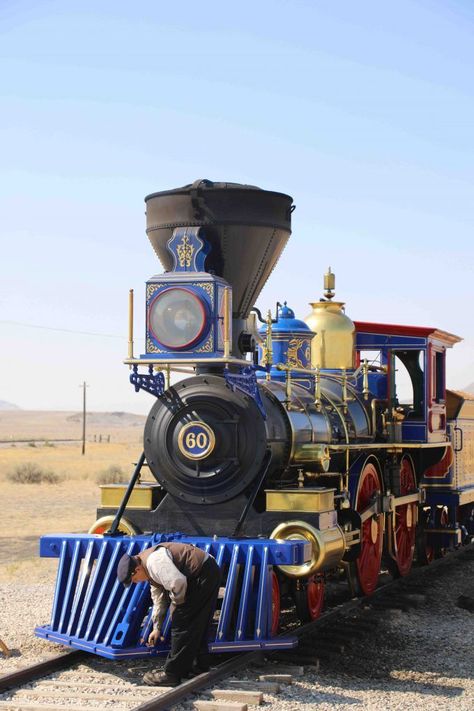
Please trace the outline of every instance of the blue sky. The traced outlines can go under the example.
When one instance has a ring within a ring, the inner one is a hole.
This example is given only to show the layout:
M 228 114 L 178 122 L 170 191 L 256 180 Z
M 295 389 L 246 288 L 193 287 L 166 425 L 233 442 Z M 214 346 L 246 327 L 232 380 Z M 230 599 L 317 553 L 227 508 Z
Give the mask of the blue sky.
M 473 274 L 474 172 L 474 4 L 468 0 L 374 2 L 272 1 L 228 3 L 91 1 L 0 0 L 0 236 L 2 244 L 0 271 L 1 397 L 25 408 L 74 409 L 80 407 L 79 381 L 88 380 L 91 409 L 146 411 L 151 405 L 147 395 L 133 393 L 125 366 L 128 288 L 136 289 L 137 335 L 143 335 L 143 281 L 161 269 L 145 236 L 144 196 L 153 191 L 179 186 L 200 177 L 250 183 L 291 194 L 296 204 L 291 241 L 257 303 L 264 309 L 285 298 L 301 318 L 321 293 L 322 275 L 330 263 L 337 276 L 337 296 L 346 302 L 348 314 L 355 319 L 440 327 L 466 339 L 449 354 L 449 385 L 460 388 L 474 380 Z

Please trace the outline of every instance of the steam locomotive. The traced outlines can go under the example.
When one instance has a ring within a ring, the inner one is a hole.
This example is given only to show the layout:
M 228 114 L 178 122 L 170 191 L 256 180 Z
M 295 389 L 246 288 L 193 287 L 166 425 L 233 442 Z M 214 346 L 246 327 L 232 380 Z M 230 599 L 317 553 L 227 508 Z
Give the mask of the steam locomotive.
M 335 297 L 335 277 L 330 268 L 324 278 L 324 296 L 311 304 L 312 313 L 300 321 L 285 301 L 265 315 L 254 305 L 291 235 L 292 197 L 246 185 L 198 180 L 192 184 L 146 197 L 147 235 L 165 270 L 146 282 L 146 353 L 133 356 L 133 293 L 130 297 L 128 366 L 132 385 L 157 397 L 145 425 L 144 450 L 129 484 L 104 486 L 97 519 L 86 543 L 76 541 L 78 560 L 102 555 L 97 546 L 108 546 L 108 570 L 113 571 L 111 545 L 147 545 L 158 536 L 178 536 L 214 551 L 228 579 L 213 649 L 251 648 L 274 644 L 281 595 L 291 598 L 302 621 L 316 618 L 322 609 L 325 579 L 345 574 L 353 593 L 368 595 L 376 588 L 382 564 L 396 575 L 407 576 L 415 559 L 425 563 L 474 536 L 474 396 L 445 389 L 445 352 L 462 339 L 439 329 L 352 321 Z M 135 640 L 146 623 L 146 595 L 142 592 L 141 604 L 122 597 L 121 637 L 114 626 L 106 640 L 90 637 L 92 651 L 113 657 L 127 635 L 126 653 L 148 654 Z M 80 637 L 72 611 L 57 592 L 65 619 L 38 634 L 74 646 Z M 88 577 L 75 615 L 87 617 L 83 599 L 90 598 L 89 612 L 100 608 Z M 43 555 L 60 555 L 58 539 L 43 543 Z M 62 541 L 70 570 L 75 551 Z M 154 483 L 141 481 L 145 464 L 154 477 Z M 63 590 L 72 573 L 64 572 Z

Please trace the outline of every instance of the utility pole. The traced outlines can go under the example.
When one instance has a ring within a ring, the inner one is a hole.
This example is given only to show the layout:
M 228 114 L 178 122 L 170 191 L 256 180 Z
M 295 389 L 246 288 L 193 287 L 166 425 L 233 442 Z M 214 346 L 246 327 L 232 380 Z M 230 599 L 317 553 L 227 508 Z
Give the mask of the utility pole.
M 82 387 L 83 391 L 83 411 L 82 426 L 83 424 L 82 431 L 82 455 L 85 455 L 86 430 L 86 389 L 88 386 L 85 381 L 78 387 Z

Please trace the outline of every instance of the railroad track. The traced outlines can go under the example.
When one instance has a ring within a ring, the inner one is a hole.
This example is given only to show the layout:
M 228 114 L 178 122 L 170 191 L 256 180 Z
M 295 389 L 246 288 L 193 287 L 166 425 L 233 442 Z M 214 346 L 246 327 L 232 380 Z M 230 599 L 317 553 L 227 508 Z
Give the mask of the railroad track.
M 227 706 L 234 711 L 243 711 L 249 705 L 257 705 L 262 702 L 264 694 L 277 694 L 282 684 L 291 683 L 292 679 L 303 673 L 303 666 L 311 665 L 314 670 L 332 655 L 343 653 L 354 642 L 359 644 L 366 634 L 371 634 L 378 625 L 377 616 L 373 616 L 373 610 L 399 609 L 404 610 L 423 604 L 424 590 L 429 579 L 438 575 L 443 567 L 447 573 L 457 559 L 474 558 L 474 543 L 422 568 L 414 569 L 409 577 L 391 581 L 380 586 L 370 598 L 354 598 L 334 605 L 313 622 L 291 629 L 291 634 L 300 638 L 300 646 L 295 650 L 268 653 L 266 660 L 262 652 L 256 651 L 234 656 L 226 661 L 221 661 L 210 671 L 185 681 L 178 687 L 169 689 L 143 686 L 140 681 L 143 671 L 150 668 L 150 661 L 128 662 L 129 666 L 88 655 L 79 651 L 62 654 L 0 678 L 0 709 L 11 711 L 89 711 L 93 709 L 113 707 L 115 711 L 164 711 L 184 701 L 197 692 L 204 692 L 208 698 L 194 701 L 194 706 L 201 711 L 224 710 Z M 228 678 L 245 668 L 250 669 L 246 675 L 254 678 L 246 680 Z

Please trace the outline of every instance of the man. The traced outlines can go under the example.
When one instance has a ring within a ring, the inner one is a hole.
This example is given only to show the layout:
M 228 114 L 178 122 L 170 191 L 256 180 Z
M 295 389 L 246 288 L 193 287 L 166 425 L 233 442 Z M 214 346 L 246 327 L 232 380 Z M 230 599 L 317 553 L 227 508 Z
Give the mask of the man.
M 153 646 L 162 638 L 161 631 L 169 601 L 172 619 L 171 634 L 171 649 L 164 666 L 164 672 L 148 672 L 143 677 L 145 684 L 161 686 L 176 686 L 192 671 L 199 673 L 207 670 L 204 656 L 207 652 L 207 634 L 216 604 L 220 581 L 220 569 L 212 556 L 191 544 L 175 542 L 170 542 L 151 547 L 136 556 L 123 555 L 118 564 L 117 579 L 127 587 L 132 583 L 149 581 L 153 607 L 153 628 L 147 640 L 147 646 Z

